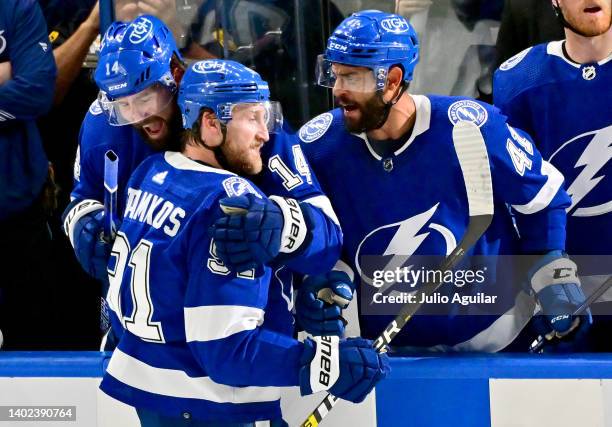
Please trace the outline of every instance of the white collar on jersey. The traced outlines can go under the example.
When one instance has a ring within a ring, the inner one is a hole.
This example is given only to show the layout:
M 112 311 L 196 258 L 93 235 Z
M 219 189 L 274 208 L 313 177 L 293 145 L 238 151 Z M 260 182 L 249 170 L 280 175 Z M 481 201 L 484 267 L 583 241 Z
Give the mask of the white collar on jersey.
M 394 156 L 397 156 L 407 149 L 409 145 L 413 142 L 415 138 L 426 131 L 430 128 L 431 110 L 431 102 L 425 95 L 416 95 L 410 94 L 414 101 L 416 107 L 415 111 L 416 117 L 415 124 L 412 130 L 412 133 L 410 137 L 399 149 L 394 152 Z M 365 143 L 369 151 L 374 158 L 380 161 L 383 158 L 375 152 L 368 139 L 366 133 L 354 134 L 354 135 L 362 139 Z
M 226 175 L 230 175 L 234 176 L 235 174 L 229 171 L 204 165 L 193 160 L 185 156 L 181 153 L 177 152 L 168 151 L 164 153 L 164 158 L 167 163 L 171 166 L 177 169 L 183 170 L 187 170 L 203 172 L 207 172 Z
M 576 68 L 580 68 L 583 64 L 579 64 L 572 61 L 568 59 L 565 55 L 563 51 L 563 46 L 564 40 L 558 40 L 560 41 L 555 41 L 548 43 L 547 48 L 547 54 L 559 57 L 567 63 Z M 609 56 L 597 62 L 597 64 L 601 66 L 612 60 L 612 53 Z

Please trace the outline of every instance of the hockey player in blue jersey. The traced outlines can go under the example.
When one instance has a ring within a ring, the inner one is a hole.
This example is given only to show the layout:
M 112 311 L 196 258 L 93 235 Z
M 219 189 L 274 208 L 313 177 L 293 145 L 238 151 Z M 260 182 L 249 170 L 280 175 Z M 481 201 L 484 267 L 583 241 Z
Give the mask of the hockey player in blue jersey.
M 216 255 L 215 240 L 209 237 L 208 228 L 223 215 L 220 207 L 229 196 L 266 200 L 266 196 L 251 182 L 238 175 L 256 175 L 262 168 L 261 150 L 268 140 L 268 132 L 279 129 L 280 109 L 270 101 L 268 85 L 255 72 L 233 61 L 209 60 L 195 63 L 186 72 L 180 89 L 179 102 L 186 130 L 180 152 L 167 152 L 149 156 L 134 172 L 127 186 L 124 216 L 114 244 L 109 268 L 111 281 L 108 303 L 124 331 L 100 386 L 108 395 L 136 408 L 143 426 L 286 426 L 280 415 L 280 386 L 300 386 L 303 395 L 326 389 L 338 397 L 357 402 L 363 400 L 378 381 L 386 376 L 389 370 L 386 356 L 375 353 L 369 341 L 362 339 L 339 340 L 335 337 L 308 339 L 303 343 L 276 331 L 284 326 L 264 318 L 264 312 L 289 310 L 284 300 L 270 305 L 268 294 L 272 269 L 266 266 L 237 273 L 230 271 Z
M 596 290 L 612 273 L 609 259 L 596 257 L 612 254 L 612 154 L 612 10 L 610 0 L 576 1 L 553 0 L 553 4 L 559 19 L 565 28 L 566 39 L 538 45 L 527 49 L 502 64 L 494 75 L 494 102 L 508 118 L 511 124 L 527 131 L 532 137 L 543 157 L 564 174 L 565 188 L 573 200 L 568 209 L 566 248 L 569 254 L 589 256 L 576 257 L 583 286 L 587 294 Z M 592 341 L 593 348 L 610 348 L 607 338 Z M 596 330 L 605 325 L 598 320 Z
M 176 104 L 176 91 L 184 70 L 180 54 L 168 28 L 154 16 L 142 16 L 129 23 L 116 22 L 106 31 L 95 76 L 101 91 L 99 99 L 93 103 L 82 125 L 75 169 L 75 186 L 71 195 L 72 201 L 64 213 L 64 226 L 81 264 L 90 274 L 104 281 L 110 245 L 99 238 L 104 222 L 103 199 L 104 153 L 111 148 L 119 157 L 118 186 L 119 213 L 123 210 L 124 190 L 130 174 L 142 160 L 158 150 L 175 148 L 181 121 Z M 271 139 L 262 152 L 266 160 L 264 169 L 256 179 L 266 193 L 297 200 L 295 211 L 300 213 L 294 218 L 286 205 L 263 203 L 258 200 L 237 200 L 241 208 L 255 212 L 236 219 L 249 227 L 252 219 L 265 222 L 275 232 L 269 235 L 249 233 L 249 242 L 221 241 L 222 237 L 230 234 L 219 231 L 219 254 L 233 270 L 241 271 L 262 263 L 276 263 L 275 277 L 284 293 L 278 298 L 291 300 L 292 277 L 288 268 L 304 273 L 319 273 L 332 267 L 338 257 L 342 236 L 329 200 L 322 192 L 303 155 L 299 143 L 291 141 L 283 131 Z M 298 239 L 289 243 L 289 232 L 299 230 Z M 245 250 L 245 246 L 256 248 L 254 253 Z
M 468 216 L 466 191 L 454 146 L 453 127 L 462 120 L 476 125 L 485 141 L 491 174 L 495 211 L 490 227 L 467 254 L 474 255 L 535 254 L 537 259 L 523 275 L 500 262 L 493 280 L 502 283 L 495 288 L 501 302 L 496 316 L 462 316 L 452 311 L 447 315 L 415 316 L 392 342 L 398 347 L 438 350 L 498 351 L 507 347 L 527 325 L 534 311 L 533 295 L 544 309 L 543 321 L 547 330 L 569 341 L 582 335 L 590 323 L 589 316 L 571 317 L 572 311 L 584 301 L 573 263 L 564 253 L 565 231 L 565 208 L 569 206 L 569 199 L 562 186 L 563 176 L 549 163 L 543 160 L 526 133 L 509 125 L 497 109 L 471 99 L 431 95 L 423 96 L 408 94 L 407 89 L 420 53 L 416 33 L 403 17 L 376 11 L 363 11 L 346 18 L 329 39 L 325 54 L 320 56 L 317 76 L 319 84 L 332 88 L 339 107 L 315 118 L 301 128 L 299 134 L 308 159 L 331 200 L 344 231 L 343 261 L 355 274 L 358 296 L 372 277 L 366 266 L 368 256 L 385 257 L 392 266 L 398 256 L 449 254 L 466 231 Z M 315 277 L 306 280 L 296 303 L 298 320 L 306 330 L 318 331 L 328 318 L 317 297 L 318 292 L 340 277 Z M 370 300 L 359 304 L 361 334 L 372 339 L 381 333 L 393 317 L 372 313 Z M 520 289 L 523 282 L 528 283 L 527 292 Z M 351 284 L 345 274 L 343 282 Z

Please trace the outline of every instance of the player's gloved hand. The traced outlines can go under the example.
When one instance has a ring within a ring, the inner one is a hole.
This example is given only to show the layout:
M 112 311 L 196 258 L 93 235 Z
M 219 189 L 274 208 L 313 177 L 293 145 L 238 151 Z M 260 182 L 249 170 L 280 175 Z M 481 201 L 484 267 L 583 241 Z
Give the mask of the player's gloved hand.
M 387 354 L 378 353 L 373 349 L 371 341 L 361 338 L 350 338 L 342 341 L 337 337 L 315 337 L 315 339 L 306 339 L 304 351 L 300 361 L 301 365 L 299 377 L 301 394 L 305 395 L 325 390 L 337 397 L 356 403 L 362 402 L 378 382 L 387 377 L 391 370 Z
M 562 352 L 577 351 L 586 344 L 587 332 L 592 323 L 592 317 L 589 308 L 581 315 L 573 315 L 577 308 L 585 302 L 586 298 L 580 286 L 576 264 L 572 261 L 561 251 L 552 251 L 540 259 L 529 272 L 529 280 L 542 309 L 542 314 L 535 317 L 533 324 L 538 333 L 546 337 L 549 342 L 545 347 L 546 351 Z
M 282 253 L 290 254 L 298 250 L 306 239 L 308 227 L 299 203 L 293 199 L 286 199 L 274 196 L 267 198 L 262 198 L 254 194 L 248 194 L 240 196 L 225 198 L 220 201 L 220 205 L 225 215 L 217 220 L 209 230 L 210 237 L 214 239 L 217 255 L 227 267 L 235 271 L 245 271 L 269 263 Z
M 92 276 L 104 282 L 108 282 L 107 267 L 112 246 L 112 242 L 107 242 L 103 240 L 104 220 L 104 209 L 102 204 L 94 200 L 84 200 L 77 203 L 71 203 L 66 210 L 64 214 L 64 230 L 70 240 L 75 252 L 77 259 L 84 270 Z
M 345 328 L 345 321 L 341 315 L 342 310 L 348 306 L 353 297 L 354 285 L 347 274 L 342 271 L 332 271 L 322 275 L 307 276 L 299 289 L 296 301 L 296 319 L 299 325 L 308 333 L 315 336 L 328 335 L 343 336 Z

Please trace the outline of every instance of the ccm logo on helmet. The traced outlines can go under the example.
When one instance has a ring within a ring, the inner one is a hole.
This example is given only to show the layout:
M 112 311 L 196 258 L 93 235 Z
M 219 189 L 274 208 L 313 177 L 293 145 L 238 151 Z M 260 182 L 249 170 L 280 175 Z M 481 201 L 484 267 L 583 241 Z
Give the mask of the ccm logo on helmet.
M 134 44 L 138 44 L 145 40 L 152 32 L 153 28 L 153 24 L 148 18 L 141 17 L 134 21 L 131 27 L 133 28 L 131 34 L 130 32 L 129 41 Z
M 403 33 L 408 32 L 410 27 L 407 22 L 403 19 L 398 17 L 392 18 L 387 18 L 381 21 L 381 27 L 387 31 L 392 33 L 399 34 Z
M 347 46 L 331 41 L 329 43 L 329 49 L 333 49 L 343 51 L 343 52 L 347 51 Z

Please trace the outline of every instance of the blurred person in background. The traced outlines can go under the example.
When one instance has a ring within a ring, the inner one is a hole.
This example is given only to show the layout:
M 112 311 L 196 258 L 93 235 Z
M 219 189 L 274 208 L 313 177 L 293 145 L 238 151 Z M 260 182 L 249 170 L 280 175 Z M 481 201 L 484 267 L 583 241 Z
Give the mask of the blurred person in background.
M 51 325 L 49 321 L 56 309 L 50 302 L 51 290 L 48 279 L 49 272 L 53 267 L 50 263 L 50 234 L 47 221 L 49 211 L 53 208 L 55 195 L 49 165 L 35 120 L 49 109 L 52 103 L 56 69 L 44 19 L 36 0 L 3 0 L 0 5 L 0 97 L 0 231 L 5 249 L 0 266 L 4 274 L 0 284 L 0 328 L 4 336 L 4 348 L 11 350 L 30 350 L 46 348 Z

